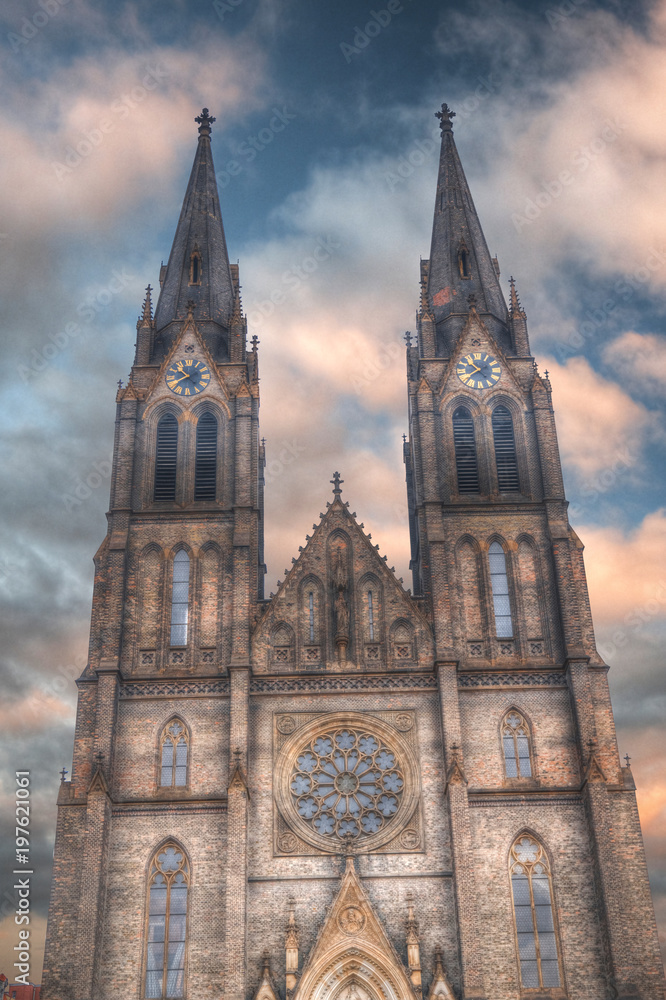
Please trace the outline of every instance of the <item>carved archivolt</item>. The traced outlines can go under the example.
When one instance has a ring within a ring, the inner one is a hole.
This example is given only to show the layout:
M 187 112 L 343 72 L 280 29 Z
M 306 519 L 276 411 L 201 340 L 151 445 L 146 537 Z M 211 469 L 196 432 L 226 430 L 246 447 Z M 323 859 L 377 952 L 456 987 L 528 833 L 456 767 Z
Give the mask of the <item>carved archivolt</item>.
M 412 749 L 398 729 L 375 717 L 359 713 L 333 713 L 317 717 L 295 731 L 281 747 L 275 774 L 275 796 L 278 809 L 288 826 L 307 842 L 324 851 L 339 854 L 345 841 L 358 842 L 364 851 L 377 849 L 402 832 L 412 818 L 418 803 L 419 791 L 418 767 Z M 285 729 L 282 718 L 277 726 L 284 735 Z

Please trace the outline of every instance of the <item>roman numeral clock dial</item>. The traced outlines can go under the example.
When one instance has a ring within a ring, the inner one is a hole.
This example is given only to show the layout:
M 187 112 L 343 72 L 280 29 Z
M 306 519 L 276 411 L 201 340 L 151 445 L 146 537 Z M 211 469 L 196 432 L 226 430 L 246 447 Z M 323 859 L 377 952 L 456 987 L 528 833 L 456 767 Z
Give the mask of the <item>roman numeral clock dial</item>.
M 199 394 L 206 388 L 210 380 L 210 370 L 204 362 L 196 359 L 187 359 L 171 363 L 166 372 L 166 383 L 170 390 L 176 394 L 187 397 Z
M 466 386 L 473 389 L 486 389 L 497 383 L 501 376 L 501 367 L 499 361 L 493 356 L 483 352 L 473 352 L 461 358 L 457 366 L 457 375 Z

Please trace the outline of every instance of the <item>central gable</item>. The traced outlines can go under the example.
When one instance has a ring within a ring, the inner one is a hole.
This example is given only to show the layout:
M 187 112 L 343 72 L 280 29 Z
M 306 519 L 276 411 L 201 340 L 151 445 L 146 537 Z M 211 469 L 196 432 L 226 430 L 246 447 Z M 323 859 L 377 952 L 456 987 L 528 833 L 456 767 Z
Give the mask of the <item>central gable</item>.
M 433 664 L 432 636 L 429 624 L 414 600 L 394 574 L 348 508 L 341 500 L 338 492 L 311 536 L 306 536 L 306 544 L 268 604 L 253 633 L 253 670 L 259 673 L 280 673 L 306 670 L 351 671 L 380 671 L 398 669 L 431 669 Z

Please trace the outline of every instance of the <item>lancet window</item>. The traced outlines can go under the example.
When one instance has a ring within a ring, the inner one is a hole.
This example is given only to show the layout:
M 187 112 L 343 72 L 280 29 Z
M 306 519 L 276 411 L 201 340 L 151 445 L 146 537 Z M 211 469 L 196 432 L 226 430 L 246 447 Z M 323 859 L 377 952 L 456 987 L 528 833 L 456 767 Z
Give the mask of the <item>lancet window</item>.
M 167 413 L 158 422 L 157 430 L 154 488 L 153 497 L 155 501 L 175 501 L 177 462 L 178 424 L 174 414 Z
M 499 492 L 515 492 L 519 490 L 519 482 L 516 449 L 512 415 L 505 406 L 501 405 L 495 408 L 492 415 L 492 427 L 498 484 Z
M 187 642 L 188 626 L 190 561 L 187 552 L 181 549 L 176 554 L 173 561 L 171 620 L 170 646 L 185 646 Z
M 151 864 L 149 877 L 147 945 L 144 997 L 148 1000 L 164 1000 L 168 998 L 183 998 L 185 994 L 185 958 L 187 939 L 187 917 L 189 874 L 189 866 L 184 853 L 176 844 L 168 843 L 157 852 Z
M 479 487 L 478 464 L 473 419 L 468 409 L 460 405 L 453 414 L 453 433 L 458 491 L 460 493 L 479 493 Z
M 529 726 L 524 718 L 516 710 L 511 710 L 505 717 L 502 724 L 502 737 L 505 771 L 506 778 L 527 777 L 532 777 L 531 742 Z
M 207 412 L 201 415 L 198 421 L 196 432 L 194 500 L 215 500 L 216 496 L 218 422 L 211 413 Z
M 187 785 L 188 773 L 188 733 L 183 723 L 178 719 L 172 719 L 163 730 L 160 745 L 160 787 L 182 787 Z
M 505 638 L 512 637 L 513 630 L 505 552 L 499 542 L 493 542 L 489 548 L 489 562 L 495 621 L 496 634 L 498 638 Z
M 522 988 L 546 988 L 559 987 L 561 983 L 558 939 L 554 913 L 551 875 L 546 854 L 541 844 L 531 836 L 521 835 L 511 849 L 510 870 L 516 934 Z

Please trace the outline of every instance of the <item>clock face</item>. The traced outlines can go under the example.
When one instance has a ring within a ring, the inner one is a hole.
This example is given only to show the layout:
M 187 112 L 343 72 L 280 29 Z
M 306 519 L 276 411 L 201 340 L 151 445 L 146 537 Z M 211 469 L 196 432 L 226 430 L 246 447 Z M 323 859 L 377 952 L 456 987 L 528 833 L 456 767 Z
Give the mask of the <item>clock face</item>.
M 501 367 L 499 361 L 493 356 L 483 352 L 473 352 L 461 358 L 457 366 L 457 375 L 464 384 L 470 388 L 477 389 L 483 389 L 491 387 L 499 381 L 501 374 Z
M 192 396 L 200 393 L 208 386 L 210 379 L 210 370 L 204 362 L 191 358 L 173 362 L 166 371 L 166 383 L 170 390 L 176 394 L 183 396 Z

